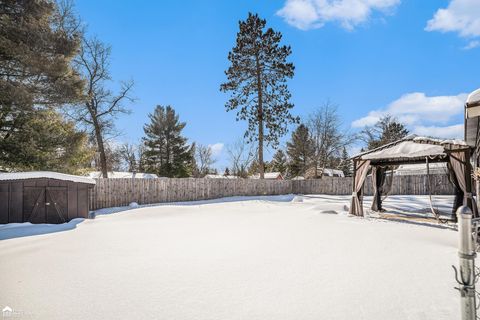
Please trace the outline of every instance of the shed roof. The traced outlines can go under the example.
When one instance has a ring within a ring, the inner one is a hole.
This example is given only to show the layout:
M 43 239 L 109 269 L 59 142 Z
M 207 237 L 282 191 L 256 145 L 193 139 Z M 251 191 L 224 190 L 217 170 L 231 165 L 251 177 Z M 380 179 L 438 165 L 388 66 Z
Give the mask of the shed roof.
M 96 184 L 95 180 L 87 177 L 72 175 L 60 173 L 47 171 L 31 171 L 29 172 L 24 172 L 4 173 L 0 173 L 0 181 L 22 180 L 31 179 L 41 179 L 39 178 L 54 179 L 68 181 L 80 183 L 91 184 Z
M 463 140 L 445 140 L 427 137 L 422 137 L 415 135 L 410 135 L 399 140 L 374 149 L 355 155 L 353 159 L 371 160 L 372 162 L 391 161 L 412 161 L 425 159 L 426 156 L 432 159 L 442 159 L 446 157 L 449 150 L 469 148 Z

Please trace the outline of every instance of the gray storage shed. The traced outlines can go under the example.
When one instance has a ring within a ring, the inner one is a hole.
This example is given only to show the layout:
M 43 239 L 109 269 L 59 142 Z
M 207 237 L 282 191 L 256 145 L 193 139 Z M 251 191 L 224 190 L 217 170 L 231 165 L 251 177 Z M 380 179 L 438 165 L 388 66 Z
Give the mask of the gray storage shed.
M 45 171 L 46 172 L 32 172 L 0 173 L 0 223 L 19 223 L 23 222 L 40 223 L 60 223 L 67 222 L 75 218 L 87 218 L 89 210 L 89 189 L 95 185 L 95 180 L 90 178 Z

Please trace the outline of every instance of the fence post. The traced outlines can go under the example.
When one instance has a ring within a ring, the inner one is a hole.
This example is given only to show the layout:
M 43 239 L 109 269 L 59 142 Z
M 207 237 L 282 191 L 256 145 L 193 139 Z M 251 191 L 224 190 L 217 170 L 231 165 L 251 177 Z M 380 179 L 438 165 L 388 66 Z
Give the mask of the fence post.
M 475 258 L 476 254 L 473 242 L 472 227 L 472 210 L 466 206 L 462 206 L 457 210 L 459 241 L 459 249 L 458 253 L 459 257 L 459 272 L 455 269 L 456 280 L 460 286 L 456 289 L 460 291 L 461 299 L 461 320 L 476 320 L 476 307 L 475 284 Z

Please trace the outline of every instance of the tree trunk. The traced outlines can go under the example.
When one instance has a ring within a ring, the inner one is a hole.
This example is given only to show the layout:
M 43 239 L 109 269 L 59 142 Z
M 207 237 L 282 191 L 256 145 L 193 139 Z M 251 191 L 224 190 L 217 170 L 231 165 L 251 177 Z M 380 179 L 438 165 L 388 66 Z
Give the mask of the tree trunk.
M 97 144 L 98 151 L 100 155 L 100 167 L 103 179 L 104 178 L 108 178 L 107 160 L 105 151 L 103 138 L 100 126 L 97 119 L 93 116 L 93 122 L 95 130 L 95 136 Z
M 261 76 L 261 71 L 258 56 L 257 54 L 256 59 L 257 86 L 258 108 L 257 110 L 258 114 L 258 155 L 259 169 L 260 179 L 264 179 L 264 171 L 263 150 L 264 129 L 263 124 L 263 104 L 262 97 L 263 91 L 262 93 Z
M 261 118 L 259 121 L 259 138 L 258 149 L 259 147 L 258 153 L 259 169 L 260 179 L 264 179 L 264 169 L 263 150 L 263 121 Z M 259 105 L 259 113 L 263 112 L 262 111 L 261 102 Z

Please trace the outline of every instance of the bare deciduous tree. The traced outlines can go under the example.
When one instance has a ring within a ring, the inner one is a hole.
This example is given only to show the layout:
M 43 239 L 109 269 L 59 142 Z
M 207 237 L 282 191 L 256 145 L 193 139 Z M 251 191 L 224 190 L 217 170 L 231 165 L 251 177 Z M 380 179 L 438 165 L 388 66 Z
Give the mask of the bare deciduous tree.
M 255 159 L 256 152 L 251 144 L 247 144 L 243 139 L 239 139 L 231 144 L 227 146 L 227 152 L 229 156 L 230 164 L 232 171 L 233 175 L 241 177 L 246 178 L 248 174 L 247 172 L 250 165 Z
M 86 81 L 85 98 L 83 103 L 74 107 L 73 117 L 87 128 L 95 139 L 97 150 L 99 154 L 99 162 L 101 171 L 103 177 L 107 177 L 107 154 L 105 146 L 105 141 L 106 137 L 114 132 L 114 125 L 113 120 L 119 113 L 129 113 L 124 105 L 125 101 L 134 101 L 130 95 L 133 87 L 133 81 L 126 82 L 122 82 L 118 93 L 115 94 L 107 88 L 107 82 L 112 81 L 109 71 L 109 65 L 111 50 L 110 46 L 106 45 L 96 38 L 88 39 L 84 37 L 80 52 L 75 61 L 76 66 L 83 75 Z
M 128 172 L 134 172 L 138 170 L 137 153 L 137 147 L 133 144 L 127 143 L 123 143 L 119 148 L 119 154 L 122 160 L 123 161 Z
M 314 145 L 314 152 L 312 162 L 314 168 L 315 176 L 318 176 L 318 168 L 320 167 L 323 172 L 326 167 L 332 164 L 334 159 L 340 157 L 344 147 L 350 145 L 355 139 L 355 137 L 344 130 L 342 130 L 342 123 L 339 115 L 337 106 L 328 101 L 309 116 L 307 123 Z
M 195 152 L 195 156 L 197 163 L 200 175 L 203 176 L 210 173 L 212 170 L 211 166 L 217 161 L 213 158 L 212 149 L 210 146 L 206 146 L 199 144 L 197 144 Z

